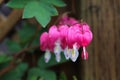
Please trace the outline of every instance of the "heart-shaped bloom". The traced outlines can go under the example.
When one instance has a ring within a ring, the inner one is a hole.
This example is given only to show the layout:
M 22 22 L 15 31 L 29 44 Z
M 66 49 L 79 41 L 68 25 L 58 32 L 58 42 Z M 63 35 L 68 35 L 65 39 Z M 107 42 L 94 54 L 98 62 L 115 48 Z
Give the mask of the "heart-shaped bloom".
M 85 47 L 89 45 L 92 40 L 93 36 L 91 31 L 89 27 L 85 22 L 83 25 L 82 23 L 82 31 L 81 38 L 79 38 L 81 42 L 81 44 L 83 47 L 83 51 L 81 55 L 82 57 L 82 59 L 87 60 L 88 58 L 88 52 L 87 52 Z
M 44 51 L 49 48 L 48 44 L 49 36 L 47 32 L 45 32 L 41 34 L 40 39 L 40 48 L 43 52 Z
M 68 31 L 67 39 L 68 49 L 66 50 L 71 50 L 71 54 L 70 52 L 69 55 L 70 59 L 74 62 L 76 61 L 79 55 L 79 52 L 78 51 L 81 45 L 77 42 L 79 42 L 77 39 L 77 35 L 81 34 L 80 33 L 80 27 L 76 25 L 77 26 L 71 26 Z M 66 55 L 68 55 L 67 52 Z
M 45 32 L 41 34 L 40 39 L 40 49 L 43 51 L 45 51 L 45 56 L 44 56 L 46 64 L 50 59 L 51 57 L 51 53 L 50 52 L 48 40 L 49 40 L 49 36 L 47 32 Z
M 67 38 L 66 38 L 68 34 L 68 29 L 70 28 L 66 25 L 63 25 L 59 26 L 60 37 L 61 45 L 61 46 L 63 50 L 66 48 L 67 44 Z
M 62 51 L 61 47 L 60 34 L 59 30 L 58 29 L 55 25 L 54 25 L 50 27 L 49 32 L 49 38 L 51 43 L 51 47 L 53 47 L 53 52 L 55 53 L 56 57 L 56 61 L 59 62 L 60 62 L 61 57 L 60 56 L 61 51 Z
M 88 58 L 88 51 L 87 53 L 86 48 L 90 43 L 92 41 L 93 35 L 88 24 L 86 23 L 78 23 L 78 21 L 73 18 L 66 16 L 64 16 L 59 23 L 58 26 L 54 25 L 50 27 L 48 33 L 46 32 L 42 33 L 40 37 L 40 49 L 43 51 L 45 51 L 45 62 L 48 62 L 49 61 L 51 57 L 51 53 L 49 52 L 53 52 L 54 53 L 56 57 L 56 61 L 59 62 L 60 62 L 61 58 L 61 55 L 60 55 L 63 50 L 66 59 L 70 59 L 74 62 L 76 61 L 79 55 L 79 51 L 78 51 L 80 47 L 83 47 L 83 50 L 81 54 L 82 59 L 87 60 Z

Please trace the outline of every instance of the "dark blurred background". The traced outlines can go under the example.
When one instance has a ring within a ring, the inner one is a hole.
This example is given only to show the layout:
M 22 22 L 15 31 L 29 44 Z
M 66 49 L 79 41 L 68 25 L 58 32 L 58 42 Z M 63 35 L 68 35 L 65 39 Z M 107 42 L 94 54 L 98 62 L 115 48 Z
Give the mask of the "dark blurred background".
M 78 79 L 79 80 L 120 80 L 120 68 L 119 70 L 120 64 L 120 59 L 119 61 L 120 53 L 120 26 L 119 28 L 120 22 L 120 0 L 63 0 L 67 3 L 67 7 L 63 8 L 58 8 L 60 14 L 64 13 L 65 12 L 71 12 L 70 15 L 75 18 L 81 20 L 81 19 L 88 23 L 91 27 L 92 32 L 93 30 L 93 35 L 94 35 L 92 43 L 87 47 L 87 49 L 89 53 L 89 57 L 88 61 L 84 61 L 80 58 L 74 63 L 70 62 L 63 64 L 56 68 L 53 68 L 57 71 L 58 70 L 62 70 L 67 74 L 68 80 L 72 80 L 72 75 L 76 75 Z M 0 6 L 0 42 L 1 40 L 0 47 L 0 53 L 2 53 L 2 50 L 6 48 L 3 47 L 5 46 L 3 42 L 6 38 L 11 38 L 16 40 L 17 39 L 17 35 L 16 30 L 20 28 L 21 24 L 22 24 L 21 21 L 22 10 L 18 9 L 11 9 L 6 7 L 5 4 L 7 1 L 8 0 L 2 2 L 2 0 L 0 0 L 1 5 Z M 54 23 L 55 17 L 51 22 L 50 24 Z M 6 26 L 10 25 L 9 26 L 9 27 Z

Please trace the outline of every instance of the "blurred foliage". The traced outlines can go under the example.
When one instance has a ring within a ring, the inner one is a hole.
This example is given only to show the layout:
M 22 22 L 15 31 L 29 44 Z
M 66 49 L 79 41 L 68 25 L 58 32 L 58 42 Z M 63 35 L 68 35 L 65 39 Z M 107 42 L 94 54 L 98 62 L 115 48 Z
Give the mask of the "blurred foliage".
M 74 74 L 73 79 L 74 80 L 78 80 L 76 76 Z
M 35 32 L 36 28 L 35 26 L 27 24 L 28 23 L 24 23 L 22 29 L 18 31 L 20 42 L 24 47 L 24 43 L 25 45 L 28 41 L 29 43 L 30 38 L 31 39 Z
M 26 63 L 19 63 L 21 64 L 17 65 L 17 67 L 9 72 L 5 74 L 1 77 L 0 78 L 2 80 L 22 80 L 22 76 L 23 76 L 28 67 L 28 64 Z
M 64 63 L 64 62 L 68 62 L 67 61 L 63 55 L 63 53 L 62 52 L 61 58 L 61 62 L 56 62 L 55 57 L 56 56 L 52 54 L 50 61 L 47 63 L 45 63 L 44 59 L 44 55 L 42 55 L 36 59 L 36 65 L 31 66 L 31 62 L 28 61 L 30 60 L 26 60 L 28 56 L 24 56 L 26 55 L 28 51 L 24 52 L 24 54 L 20 55 L 23 57 L 18 57 L 15 61 L 13 56 L 21 51 L 26 48 L 29 48 L 29 43 L 30 44 L 31 44 L 30 46 L 39 46 L 39 37 L 41 33 L 47 30 L 46 28 L 43 28 L 42 27 L 36 35 L 37 28 L 36 25 L 32 25 L 24 21 L 22 27 L 22 29 L 20 29 L 16 32 L 18 32 L 19 40 L 17 41 L 12 40 L 8 39 L 9 40 L 5 41 L 8 48 L 9 53 L 8 55 L 4 53 L 2 54 L 0 54 L 0 70 L 4 70 L 4 68 L 8 67 L 8 69 L 10 64 L 13 60 L 16 64 L 17 62 L 17 66 L 14 67 L 16 68 L 11 69 L 7 72 L 1 76 L 0 75 L 0 80 L 58 80 L 59 77 L 59 79 L 60 80 L 67 80 L 67 78 L 65 74 L 63 72 L 58 78 L 55 71 L 49 69 L 49 67 Z M 50 22 L 51 16 L 55 16 L 58 15 L 58 11 L 57 11 L 55 6 L 60 7 L 64 7 L 66 4 L 61 0 L 10 0 L 7 5 L 12 8 L 23 8 L 24 10 L 23 14 L 23 18 L 33 18 L 33 17 L 44 27 Z M 34 49 L 31 53 L 36 56 L 35 51 L 38 49 Z M 40 53 L 42 51 L 38 50 L 40 51 L 36 53 Z M 22 58 L 26 58 L 24 59 L 22 61 Z
M 57 65 L 63 63 L 67 61 L 63 55 L 63 54 L 62 52 L 61 59 L 62 59 L 60 63 L 56 62 L 55 57 L 55 56 L 53 53 L 50 60 L 48 63 L 45 63 L 44 59 L 44 55 L 40 56 L 38 59 L 37 66 L 30 67 L 29 63 L 24 63 L 24 61 L 19 63 L 16 67 L 8 72 L 2 76 L 1 75 L 0 80 L 38 80 L 36 79 L 43 80 L 57 80 L 57 78 L 55 77 L 57 77 L 55 72 L 48 69 L 49 67 Z M 6 43 L 8 47 L 9 53 L 14 53 L 14 54 L 20 51 L 25 48 L 28 44 L 30 40 L 34 35 L 36 31 L 36 29 L 35 25 L 31 25 L 25 22 L 24 24 L 23 22 L 23 27 L 18 32 L 19 36 L 18 34 L 20 40 L 18 42 L 11 40 L 7 40 Z M 1 70 L 6 67 L 9 66 L 10 61 L 14 60 L 13 59 L 12 56 L 2 55 L 0 55 L 0 66 L 1 64 L 0 70 Z M 39 41 L 39 37 L 42 32 L 46 30 L 47 29 L 41 29 L 38 33 L 36 37 L 33 41 L 31 46 L 35 46 L 40 44 Z M 23 79 L 26 74 L 28 75 L 26 79 Z M 17 60 L 16 61 L 16 62 L 20 60 L 19 59 Z M 33 51 L 32 53 L 34 53 Z M 63 80 L 65 80 L 64 78 Z M 47 75 L 48 74 L 50 75 Z
M 6 43 L 8 47 L 9 53 L 15 53 L 21 50 L 23 48 L 18 44 L 20 43 L 15 42 L 17 41 L 7 40 Z
M 0 55 L 0 64 L 10 61 L 12 58 L 12 56 L 8 56 L 4 54 Z
M 40 69 L 41 68 L 31 68 L 29 71 L 27 80 L 37 80 L 39 77 L 39 79 L 48 80 L 56 80 L 56 75 L 53 71 Z

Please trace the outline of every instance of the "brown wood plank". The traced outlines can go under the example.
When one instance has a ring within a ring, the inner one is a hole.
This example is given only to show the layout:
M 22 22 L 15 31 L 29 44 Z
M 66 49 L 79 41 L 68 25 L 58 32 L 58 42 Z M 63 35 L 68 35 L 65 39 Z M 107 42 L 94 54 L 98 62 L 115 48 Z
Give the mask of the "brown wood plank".
M 80 9 L 80 11 L 78 10 L 76 10 L 82 13 L 78 14 L 80 19 L 81 18 L 84 19 L 89 25 L 90 23 L 91 28 L 93 32 L 94 36 L 92 43 L 88 47 L 87 49 L 89 53 L 89 59 L 90 60 L 86 61 L 81 62 L 85 65 L 83 65 L 84 70 L 81 73 L 83 77 L 82 80 L 120 80 L 120 76 L 119 78 L 120 72 L 120 68 L 119 70 L 120 63 L 119 59 L 120 55 L 120 26 L 119 28 L 120 22 L 119 23 L 120 19 L 120 0 L 81 0 L 81 2 L 77 5 Z
M 0 22 L 0 41 L 3 40 L 3 39 L 6 35 L 14 26 L 17 22 L 17 21 L 21 19 L 22 14 L 22 10 L 20 9 L 14 9 L 6 19 Z

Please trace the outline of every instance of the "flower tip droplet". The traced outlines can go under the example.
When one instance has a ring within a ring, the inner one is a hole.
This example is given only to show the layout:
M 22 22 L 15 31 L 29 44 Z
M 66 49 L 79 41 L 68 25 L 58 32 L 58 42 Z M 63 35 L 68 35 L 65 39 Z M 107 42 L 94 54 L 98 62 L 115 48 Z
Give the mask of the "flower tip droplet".
M 84 54 L 84 52 L 82 52 L 81 57 L 83 60 L 88 60 L 88 52 L 86 50 Z

